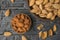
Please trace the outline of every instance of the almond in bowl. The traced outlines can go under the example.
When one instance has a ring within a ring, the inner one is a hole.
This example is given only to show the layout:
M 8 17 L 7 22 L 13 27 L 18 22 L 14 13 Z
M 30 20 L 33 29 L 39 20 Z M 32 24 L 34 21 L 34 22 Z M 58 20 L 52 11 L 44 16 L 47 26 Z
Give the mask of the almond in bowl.
M 30 28 L 31 24 L 31 20 L 29 16 L 25 14 L 21 13 L 22 14 L 18 14 L 12 18 L 11 23 L 12 27 L 16 33 L 17 32 L 19 34 L 21 34 L 27 32 Z

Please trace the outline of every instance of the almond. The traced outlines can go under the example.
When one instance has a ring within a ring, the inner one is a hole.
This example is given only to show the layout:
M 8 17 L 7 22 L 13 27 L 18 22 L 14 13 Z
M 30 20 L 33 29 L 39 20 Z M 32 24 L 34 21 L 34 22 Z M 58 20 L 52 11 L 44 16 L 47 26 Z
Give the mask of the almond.
M 7 11 L 6 9 L 5 16 L 9 16 L 10 14 L 10 10 L 8 9 Z
M 4 36 L 8 37 L 12 35 L 12 33 L 10 32 L 4 32 Z

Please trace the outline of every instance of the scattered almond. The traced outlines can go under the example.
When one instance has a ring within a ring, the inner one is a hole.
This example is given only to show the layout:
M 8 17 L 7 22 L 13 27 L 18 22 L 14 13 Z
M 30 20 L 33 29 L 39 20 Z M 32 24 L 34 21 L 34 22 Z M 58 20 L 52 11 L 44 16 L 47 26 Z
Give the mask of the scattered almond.
M 5 16 L 9 16 L 10 14 L 10 10 L 8 9 L 7 11 L 6 9 Z
M 49 37 L 50 36 L 53 36 L 53 32 L 51 28 L 48 32 Z
M 8 37 L 12 35 L 12 33 L 10 32 L 4 32 L 4 36 Z
M 41 24 L 36 28 L 39 30 L 41 30 L 43 28 L 43 24 Z
M 23 34 L 22 39 L 23 40 L 27 40 L 27 39 Z
M 47 31 L 46 31 L 42 33 L 42 39 L 46 39 L 47 37 Z
M 11 1 L 13 4 L 15 0 L 11 0 Z
M 57 28 L 57 26 L 55 24 L 53 27 L 53 31 L 56 32 Z
M 39 38 L 42 37 L 42 31 L 40 31 L 39 34 Z

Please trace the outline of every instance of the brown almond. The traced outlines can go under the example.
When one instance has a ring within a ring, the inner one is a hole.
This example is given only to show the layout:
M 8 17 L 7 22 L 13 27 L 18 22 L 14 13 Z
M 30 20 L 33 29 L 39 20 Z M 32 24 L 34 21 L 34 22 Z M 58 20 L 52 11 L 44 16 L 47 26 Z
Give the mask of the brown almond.
M 23 34 L 22 39 L 23 40 L 27 40 L 27 39 Z
M 50 12 L 48 13 L 46 18 L 50 19 L 53 15 L 53 14 L 54 13 Z
M 48 36 L 53 36 L 53 30 L 51 28 L 48 32 Z
M 35 2 L 35 0 L 29 0 L 29 6 L 33 6 Z
M 39 38 L 42 37 L 42 31 L 40 31 L 39 34 Z
M 7 11 L 6 9 L 5 16 L 9 16 L 10 14 L 10 10 L 8 9 Z
M 56 32 L 57 28 L 57 26 L 55 24 L 53 27 L 53 31 Z
M 46 39 L 47 37 L 47 31 L 46 31 L 42 33 L 42 39 Z
M 15 0 L 11 0 L 11 1 L 13 4 Z
M 10 32 L 4 32 L 4 36 L 8 37 L 12 35 L 12 33 Z
M 59 3 L 60 1 L 60 0 L 55 0 L 55 3 Z
M 60 17 L 60 10 L 59 8 L 57 16 Z
M 44 0 L 43 5 L 44 3 L 44 5 L 48 3 L 48 0 Z

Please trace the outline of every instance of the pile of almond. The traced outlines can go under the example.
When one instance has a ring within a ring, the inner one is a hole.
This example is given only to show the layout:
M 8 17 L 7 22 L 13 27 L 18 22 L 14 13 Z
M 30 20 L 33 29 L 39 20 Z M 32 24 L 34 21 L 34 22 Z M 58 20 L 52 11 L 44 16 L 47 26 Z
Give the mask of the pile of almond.
M 57 17 L 60 17 L 60 0 L 29 0 L 29 5 L 31 10 L 30 11 L 38 16 L 42 18 L 46 18 L 52 20 L 53 20 Z

